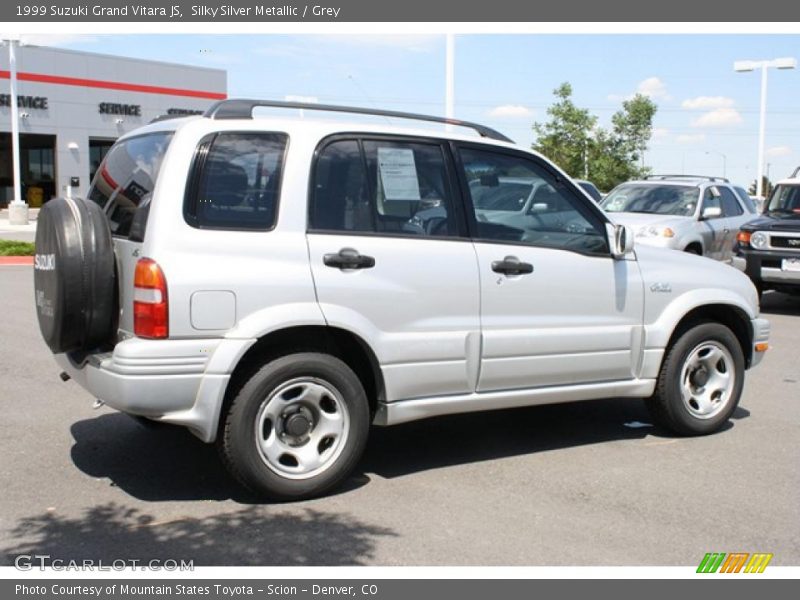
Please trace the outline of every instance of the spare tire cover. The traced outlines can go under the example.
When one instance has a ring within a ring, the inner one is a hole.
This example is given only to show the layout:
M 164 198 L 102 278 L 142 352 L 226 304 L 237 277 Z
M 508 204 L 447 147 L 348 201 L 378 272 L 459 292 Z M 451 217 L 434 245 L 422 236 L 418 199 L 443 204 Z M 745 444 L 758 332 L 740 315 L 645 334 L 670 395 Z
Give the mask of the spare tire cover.
M 34 273 L 35 302 L 40 330 L 45 341 L 54 353 L 91 350 L 112 338 L 115 325 L 116 289 L 115 262 L 110 228 L 104 212 L 96 203 L 79 199 L 56 198 L 46 203 L 39 212 L 35 242 Z

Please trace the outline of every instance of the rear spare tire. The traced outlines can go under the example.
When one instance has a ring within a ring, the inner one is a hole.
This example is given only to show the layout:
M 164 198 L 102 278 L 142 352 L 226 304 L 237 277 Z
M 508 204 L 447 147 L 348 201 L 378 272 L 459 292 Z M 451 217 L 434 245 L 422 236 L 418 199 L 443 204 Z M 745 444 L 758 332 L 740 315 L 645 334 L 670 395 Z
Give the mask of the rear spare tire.
M 56 198 L 46 203 L 39 212 L 35 242 L 34 279 L 36 310 L 41 333 L 46 343 L 54 353 L 92 350 L 109 340 L 113 334 L 116 318 L 116 289 L 115 262 L 110 228 L 105 213 L 96 203 L 78 199 Z

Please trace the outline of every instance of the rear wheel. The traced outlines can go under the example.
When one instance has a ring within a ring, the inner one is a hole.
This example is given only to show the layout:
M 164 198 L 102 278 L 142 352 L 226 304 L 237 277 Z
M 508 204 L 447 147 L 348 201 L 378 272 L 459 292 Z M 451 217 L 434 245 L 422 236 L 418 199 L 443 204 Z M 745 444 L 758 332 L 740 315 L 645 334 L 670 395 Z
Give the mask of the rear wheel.
M 329 490 L 344 480 L 352 471 L 363 453 L 369 430 L 369 409 L 366 395 L 359 379 L 345 363 L 330 355 L 315 353 L 299 353 L 286 356 L 268 363 L 250 377 L 235 397 L 225 418 L 224 429 L 219 441 L 221 455 L 230 472 L 242 483 L 257 494 L 276 500 L 294 500 L 317 496 Z
M 684 435 L 702 435 L 715 432 L 729 419 L 739 402 L 743 386 L 744 372 L 744 356 L 738 340 L 731 330 L 718 323 L 701 323 L 683 332 L 668 351 L 664 359 L 654 395 L 647 400 L 648 407 L 658 423 L 674 432 Z

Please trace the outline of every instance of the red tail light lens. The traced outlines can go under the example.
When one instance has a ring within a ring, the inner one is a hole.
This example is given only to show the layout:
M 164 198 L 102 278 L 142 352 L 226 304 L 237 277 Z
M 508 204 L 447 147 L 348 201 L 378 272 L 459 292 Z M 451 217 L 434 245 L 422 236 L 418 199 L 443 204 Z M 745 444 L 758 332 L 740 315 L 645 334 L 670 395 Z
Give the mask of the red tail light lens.
M 163 339 L 169 336 L 167 283 L 162 270 L 156 262 L 148 258 L 143 258 L 137 261 L 134 278 L 134 334 L 140 337 L 154 339 Z

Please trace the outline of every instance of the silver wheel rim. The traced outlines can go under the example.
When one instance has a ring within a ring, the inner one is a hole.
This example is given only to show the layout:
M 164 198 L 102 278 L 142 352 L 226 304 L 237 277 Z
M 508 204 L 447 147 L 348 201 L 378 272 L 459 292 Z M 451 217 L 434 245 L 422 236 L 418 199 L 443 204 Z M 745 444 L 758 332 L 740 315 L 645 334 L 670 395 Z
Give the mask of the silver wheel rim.
M 326 381 L 310 377 L 302 377 L 285 382 L 273 390 L 260 406 L 255 423 L 255 440 L 257 449 L 262 459 L 271 470 L 283 477 L 291 479 L 306 479 L 316 476 L 330 468 L 336 461 L 345 447 L 349 430 L 349 415 L 343 398 L 336 388 Z
M 681 374 L 681 393 L 684 406 L 691 415 L 699 419 L 710 419 L 722 412 L 729 403 L 732 396 L 736 374 L 732 355 L 724 345 L 716 342 L 702 342 L 691 351 L 684 363 Z

